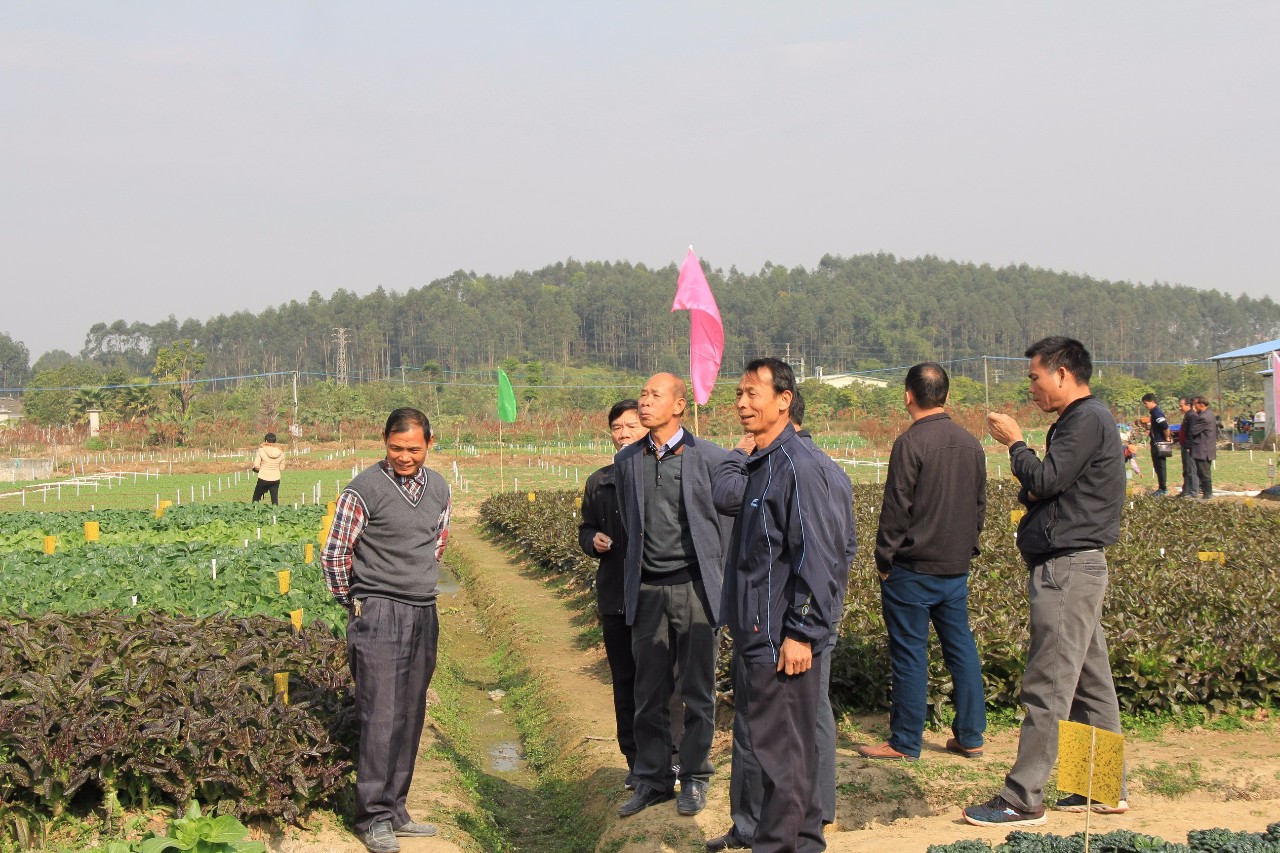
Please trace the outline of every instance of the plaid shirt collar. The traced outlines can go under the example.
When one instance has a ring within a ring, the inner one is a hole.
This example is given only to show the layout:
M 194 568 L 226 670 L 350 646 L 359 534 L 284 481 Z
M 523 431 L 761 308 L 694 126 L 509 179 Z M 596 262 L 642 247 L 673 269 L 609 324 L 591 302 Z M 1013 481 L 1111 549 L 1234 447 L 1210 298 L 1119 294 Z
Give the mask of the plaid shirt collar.
M 382 463 L 383 469 L 400 487 L 412 501 L 416 502 L 422 495 L 426 485 L 425 464 L 419 468 L 413 476 L 406 477 L 398 474 L 384 459 Z

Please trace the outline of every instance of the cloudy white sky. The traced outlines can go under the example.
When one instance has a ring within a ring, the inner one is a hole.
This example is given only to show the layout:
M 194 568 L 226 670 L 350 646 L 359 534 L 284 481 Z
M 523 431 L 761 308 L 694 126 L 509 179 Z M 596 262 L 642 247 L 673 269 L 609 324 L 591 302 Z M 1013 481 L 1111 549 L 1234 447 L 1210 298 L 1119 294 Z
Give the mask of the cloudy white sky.
M 334 291 L 407 290 L 459 269 L 502 275 L 567 259 L 678 263 L 690 242 L 712 266 L 814 265 L 824 253 L 892 252 L 997 264 L 1020 263 L 1118 280 L 1167 282 L 1280 299 L 1280 2 L 1260 1 L 903 2 L 664 2 L 217 2 L 4 0 L 0 23 L 0 330 L 27 344 L 34 359 L 54 347 L 78 352 L 92 323 L 214 316 Z

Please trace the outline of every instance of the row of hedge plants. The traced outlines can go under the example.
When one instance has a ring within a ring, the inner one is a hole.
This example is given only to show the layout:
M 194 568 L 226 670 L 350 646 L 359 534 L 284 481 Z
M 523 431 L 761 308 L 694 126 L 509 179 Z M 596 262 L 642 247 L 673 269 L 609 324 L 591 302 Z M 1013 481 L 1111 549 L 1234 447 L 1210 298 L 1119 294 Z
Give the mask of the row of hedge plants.
M 1134 497 L 1124 512 L 1120 542 L 1107 550 L 1111 573 L 1104 617 L 1120 704 L 1125 712 L 1180 711 L 1187 706 L 1215 710 L 1273 705 L 1280 697 L 1280 569 L 1275 558 L 1275 544 L 1280 538 L 1280 514 L 1240 503 L 1213 503 Z M 971 619 L 983 665 L 988 703 L 993 709 L 1015 708 L 1025 662 L 1028 572 L 1015 547 L 1016 485 L 1005 479 L 988 483 L 987 523 L 972 570 L 970 588 Z M 839 641 L 832 663 L 832 697 L 846 708 L 868 710 L 888 707 L 890 667 L 872 549 L 883 488 L 866 483 L 854 487 L 854 511 L 861 546 L 852 569 Z M 577 548 L 580 492 L 564 491 L 532 495 L 508 493 L 493 496 L 480 507 L 483 520 L 526 550 L 535 562 L 573 585 L 590 586 L 597 565 Z M 932 719 L 940 721 L 952 687 L 937 644 L 931 644 L 928 695 Z

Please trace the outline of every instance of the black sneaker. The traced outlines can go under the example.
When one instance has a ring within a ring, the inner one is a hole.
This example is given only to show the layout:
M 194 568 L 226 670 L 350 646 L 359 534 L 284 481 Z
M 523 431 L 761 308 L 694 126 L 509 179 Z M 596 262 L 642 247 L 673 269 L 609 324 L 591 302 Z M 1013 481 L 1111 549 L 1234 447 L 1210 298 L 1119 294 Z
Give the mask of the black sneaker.
M 1096 801 L 1090 802 L 1086 797 L 1076 794 L 1072 794 L 1057 801 L 1053 807 L 1057 810 L 1075 813 L 1083 813 L 1087 807 L 1095 814 L 1124 814 L 1130 809 L 1126 799 L 1120 799 L 1117 806 L 1112 806 Z
M 681 792 L 678 798 L 676 807 L 677 813 L 683 816 L 692 816 L 698 814 L 706 807 L 708 782 L 695 779 L 689 779 L 681 784 Z
M 1043 806 L 1033 811 L 1022 811 L 999 795 L 988 802 L 963 809 L 963 817 L 968 824 L 982 826 L 1034 826 L 1046 824 L 1045 811 Z

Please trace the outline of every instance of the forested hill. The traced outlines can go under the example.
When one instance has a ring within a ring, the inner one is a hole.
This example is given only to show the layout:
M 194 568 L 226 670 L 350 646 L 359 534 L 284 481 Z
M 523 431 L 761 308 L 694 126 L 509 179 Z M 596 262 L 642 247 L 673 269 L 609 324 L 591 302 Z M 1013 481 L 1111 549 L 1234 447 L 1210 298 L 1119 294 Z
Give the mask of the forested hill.
M 1280 337 L 1280 306 L 1268 299 L 1237 298 L 1183 286 L 1114 283 L 1020 265 L 1000 268 L 926 258 L 907 260 L 881 253 L 847 258 L 825 256 L 814 269 L 765 266 L 759 273 L 707 270 L 726 326 L 726 368 L 732 370 L 744 357 L 784 353 L 830 372 L 988 355 L 1020 356 L 1027 343 L 1046 334 L 1067 334 L 1084 340 L 1099 359 L 1143 361 L 1198 359 L 1239 346 Z M 158 347 L 189 337 L 208 355 L 204 376 L 230 376 L 273 371 L 335 372 L 335 327 L 350 329 L 347 354 L 351 376 L 386 377 L 403 366 L 459 371 L 486 369 L 509 358 L 571 364 L 599 364 L 643 372 L 687 363 L 688 315 L 670 313 L 677 275 L 676 265 L 654 270 L 641 264 L 567 261 L 536 271 L 493 276 L 461 272 L 401 294 L 379 289 L 363 297 L 341 289 L 327 299 L 319 294 L 256 314 L 239 312 L 205 321 L 97 324 L 89 331 L 82 356 L 147 375 Z

